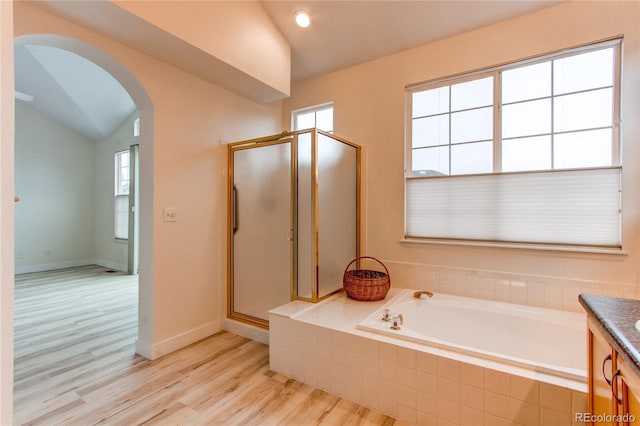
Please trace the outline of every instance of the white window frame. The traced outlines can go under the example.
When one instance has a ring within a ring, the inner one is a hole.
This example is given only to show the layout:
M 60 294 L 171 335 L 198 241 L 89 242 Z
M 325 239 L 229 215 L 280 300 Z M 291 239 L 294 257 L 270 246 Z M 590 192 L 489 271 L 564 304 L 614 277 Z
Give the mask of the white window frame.
M 128 225 L 129 217 L 128 213 L 129 199 L 129 191 L 124 192 L 120 190 L 122 181 L 121 180 L 121 170 L 125 167 L 130 169 L 130 163 L 125 166 L 122 163 L 122 158 L 123 154 L 127 154 L 130 162 L 130 150 L 123 150 L 115 153 L 114 156 L 114 238 L 117 240 L 128 240 Z M 126 223 L 127 230 L 126 234 L 121 230 Z
M 301 130 L 305 130 L 305 129 L 297 127 L 297 117 L 301 115 L 311 113 L 315 113 L 314 118 L 314 123 L 317 124 L 317 113 L 323 111 L 331 109 L 333 115 L 334 106 L 333 102 L 329 102 L 322 104 L 304 108 L 293 110 L 291 113 L 291 128 L 295 131 Z M 333 133 L 334 129 L 319 129 L 325 131 L 329 133 Z M 312 127 L 316 127 L 316 124 Z
M 622 39 L 617 38 L 612 40 L 588 45 L 538 57 L 483 70 L 407 86 L 405 93 L 406 97 L 405 164 L 405 176 L 410 177 L 412 173 L 412 154 L 414 149 L 412 145 L 412 109 L 411 98 L 413 93 L 424 91 L 484 78 L 490 76 L 494 76 L 494 96 L 493 111 L 494 127 L 493 142 L 494 146 L 493 155 L 493 173 L 501 173 L 501 110 L 502 104 L 500 95 L 501 85 L 501 72 L 555 59 L 559 59 L 581 53 L 585 53 L 611 47 L 615 48 L 614 60 L 616 60 L 613 85 L 614 89 L 614 97 L 613 101 L 614 113 L 612 129 L 612 166 L 621 164 L 620 155 L 619 129 L 620 119 L 620 67 Z M 552 130 L 551 135 L 561 134 Z M 553 94 L 550 99 L 554 98 Z
M 616 38 L 554 53 L 473 72 L 407 86 L 405 92 L 405 235 L 404 242 L 421 242 L 470 245 L 493 245 L 526 248 L 539 248 L 556 250 L 622 252 L 621 234 L 619 237 L 619 244 L 615 246 L 581 245 L 554 243 L 546 244 L 533 241 L 487 240 L 461 237 L 452 238 L 432 237 L 428 235 L 410 235 L 407 230 L 408 213 L 407 208 L 409 194 L 408 187 L 411 180 L 428 180 L 432 179 L 449 180 L 461 177 L 473 178 L 473 175 L 413 176 L 412 156 L 414 148 L 412 144 L 412 124 L 413 120 L 412 101 L 413 93 L 451 85 L 492 75 L 494 79 L 493 116 L 493 168 L 491 172 L 478 175 L 479 180 L 482 176 L 501 175 L 505 175 L 563 171 L 559 169 L 550 169 L 515 172 L 501 172 L 501 145 L 502 141 L 501 128 L 501 75 L 503 71 L 582 53 L 613 47 L 615 64 L 613 88 L 612 152 L 612 165 L 605 167 L 595 167 L 594 173 L 598 173 L 600 169 L 617 169 L 621 176 L 620 135 L 619 127 L 620 121 L 620 107 L 621 85 L 620 77 L 622 50 L 622 38 Z M 556 134 L 552 129 L 551 138 Z M 619 229 L 622 223 L 621 217 L 619 221 Z M 452 143 L 449 137 L 449 148 Z M 553 103 L 553 93 L 550 98 Z M 448 160 L 451 164 L 451 155 Z M 451 173 L 451 165 L 448 172 Z
M 134 120 L 133 125 L 133 136 L 135 137 L 139 137 L 140 133 L 140 118 L 138 117 Z

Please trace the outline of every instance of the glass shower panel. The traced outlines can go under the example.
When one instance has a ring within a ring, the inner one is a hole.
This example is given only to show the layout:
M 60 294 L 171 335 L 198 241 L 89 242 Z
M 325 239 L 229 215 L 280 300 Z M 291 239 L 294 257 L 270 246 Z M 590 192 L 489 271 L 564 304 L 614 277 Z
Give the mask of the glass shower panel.
M 300 133 L 297 138 L 297 210 L 296 214 L 297 226 L 297 298 L 312 298 L 315 279 L 315 246 L 314 242 L 315 224 L 313 217 L 313 194 L 312 151 L 312 133 Z
M 358 225 L 357 220 L 358 194 L 357 173 L 358 169 L 356 148 L 337 139 L 318 132 L 318 202 L 319 286 L 319 298 L 342 288 L 342 280 L 345 267 L 357 256 Z
M 235 215 L 233 229 L 233 312 L 267 321 L 269 310 L 290 301 L 291 293 L 291 242 L 290 238 L 291 184 L 291 142 L 256 147 L 251 149 L 241 149 L 234 152 L 233 178 L 235 205 Z

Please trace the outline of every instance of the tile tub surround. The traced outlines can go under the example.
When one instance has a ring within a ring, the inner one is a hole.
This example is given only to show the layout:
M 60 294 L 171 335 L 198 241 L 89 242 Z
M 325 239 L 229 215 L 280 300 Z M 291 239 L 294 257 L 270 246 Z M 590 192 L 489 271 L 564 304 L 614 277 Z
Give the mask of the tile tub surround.
M 581 313 L 585 312 L 578 301 L 579 294 L 585 293 L 632 299 L 640 299 L 640 287 L 635 283 L 627 283 L 583 280 L 542 275 L 520 274 L 469 268 L 458 268 L 435 265 L 390 261 L 382 259 L 390 273 L 392 287 L 434 291 L 440 293 L 560 310 Z
M 431 348 L 356 329 L 356 325 L 400 291 L 392 288 L 386 300 L 378 302 L 358 302 L 339 294 L 317 304 L 296 301 L 270 311 L 270 357 L 271 369 L 312 386 L 376 410 L 405 422 L 413 424 L 505 425 L 510 424 L 533 425 L 572 425 L 575 413 L 586 412 L 586 384 L 578 384 L 536 373 L 435 348 Z

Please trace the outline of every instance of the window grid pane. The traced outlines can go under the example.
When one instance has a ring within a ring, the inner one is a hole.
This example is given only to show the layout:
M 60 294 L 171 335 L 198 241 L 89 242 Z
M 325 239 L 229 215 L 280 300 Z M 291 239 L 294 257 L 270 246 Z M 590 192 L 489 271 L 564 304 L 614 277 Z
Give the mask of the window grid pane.
M 455 112 L 451 114 L 451 128 L 450 143 L 455 144 L 463 142 L 472 142 L 476 141 L 489 140 L 493 139 L 493 107 L 476 109 L 459 112 Z
M 555 168 L 604 167 L 612 164 L 612 149 L 611 145 L 612 129 L 608 129 L 591 130 L 579 132 L 574 132 L 556 135 L 554 139 L 554 162 Z
M 115 195 L 127 195 L 129 192 L 129 151 L 120 151 L 115 154 Z
M 461 144 L 451 146 L 451 175 L 489 173 L 493 171 L 493 162 L 492 141 L 485 142 Z
M 583 53 L 504 71 L 502 75 L 502 106 L 501 110 L 502 140 L 500 146 L 502 162 L 501 171 L 526 170 L 542 170 L 613 165 L 613 103 L 614 99 L 613 76 L 613 47 Z M 514 144 L 508 141 L 513 138 L 520 138 L 527 136 L 551 136 L 552 149 L 540 148 L 549 155 L 549 161 L 541 161 L 542 152 L 529 152 L 514 163 Z M 589 143 L 583 138 L 573 138 L 573 143 L 566 142 L 568 137 L 562 135 L 567 132 L 581 132 L 606 128 L 611 136 L 607 144 L 600 138 L 598 143 Z M 526 87 L 521 89 L 517 84 L 518 80 Z M 561 141 L 563 147 L 556 147 L 556 141 Z M 523 95 L 523 91 L 530 94 L 530 99 Z M 543 96 L 546 91 L 550 96 Z M 585 141 L 580 146 L 579 140 Z M 530 86 L 538 86 L 536 90 Z
M 451 104 L 450 111 L 460 111 L 464 110 L 484 107 L 493 105 L 493 77 L 491 76 L 451 85 Z
M 430 146 L 447 145 L 449 142 L 449 114 L 444 114 L 440 115 L 420 118 L 412 120 L 412 129 L 413 147 L 418 148 Z
M 503 71 L 501 78 L 501 95 L 503 105 L 515 102 L 540 98 L 548 98 L 551 94 L 551 62 L 544 62 L 538 64 L 530 65 Z
M 477 79 L 412 93 L 412 175 L 424 176 L 488 172 L 493 171 L 492 146 L 490 142 L 493 138 L 493 93 L 494 75 L 486 76 Z M 453 149 L 454 144 L 471 145 Z M 477 149 L 481 151 L 482 155 L 475 157 Z
M 551 169 L 552 144 L 550 135 L 540 136 L 512 139 L 503 141 L 502 150 L 502 171 L 506 172 L 525 171 Z
M 554 75 L 554 94 L 557 95 L 582 91 L 599 87 L 604 87 L 613 86 L 614 76 L 614 47 L 608 48 L 558 59 L 553 61 Z M 588 69 L 590 72 L 583 72 Z
M 427 176 L 448 175 L 450 169 L 449 160 L 450 154 L 449 149 L 449 145 L 446 146 L 432 147 L 414 150 L 412 158 L 413 163 L 412 166 L 413 174 L 420 176 Z
M 612 123 L 612 114 L 613 92 L 612 88 L 609 88 L 554 97 L 554 130 L 557 132 L 583 130 L 592 128 L 611 127 Z
M 328 132 L 333 132 L 333 108 L 327 108 L 329 109 L 320 110 L 316 112 L 316 122 L 315 126 L 319 129 Z
M 315 112 L 309 112 L 311 113 L 300 114 L 296 116 L 296 120 L 295 129 L 298 130 L 306 129 L 315 127 Z
M 115 206 L 114 213 L 114 235 L 116 239 L 128 239 L 129 202 L 129 187 L 130 177 L 129 150 L 115 153 L 115 180 L 114 184 L 115 188 L 115 197 L 114 202 Z
M 413 106 L 412 117 L 415 118 L 441 114 L 449 112 L 449 86 L 445 86 L 434 89 L 417 92 L 412 93 L 412 104 Z
M 552 129 L 551 110 L 551 99 L 539 99 L 502 106 L 502 135 L 503 139 L 538 135 L 550 134 Z

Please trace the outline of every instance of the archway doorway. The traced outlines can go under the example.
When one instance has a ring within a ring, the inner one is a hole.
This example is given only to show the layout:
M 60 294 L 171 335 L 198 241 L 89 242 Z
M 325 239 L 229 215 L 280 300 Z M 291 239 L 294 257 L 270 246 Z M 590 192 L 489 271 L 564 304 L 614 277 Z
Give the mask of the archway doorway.
M 143 86 L 131 72 L 111 56 L 100 50 L 84 42 L 72 38 L 55 35 L 38 34 L 20 36 L 15 38 L 15 45 L 32 45 L 53 47 L 74 53 L 93 63 L 107 72 L 125 89 L 137 107 L 140 123 L 140 133 L 138 138 L 139 148 L 139 203 L 137 209 L 139 216 L 139 236 L 138 240 L 139 252 L 138 318 L 138 330 L 135 351 L 146 357 L 151 358 L 150 350 L 153 333 L 152 309 L 153 293 L 153 267 L 152 256 L 153 238 L 152 217 L 153 195 L 152 187 L 153 177 L 153 105 L 150 97 Z

